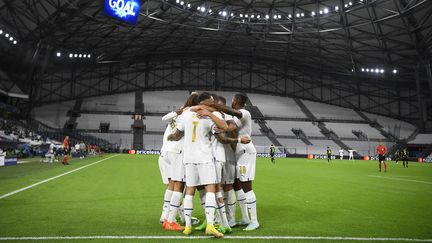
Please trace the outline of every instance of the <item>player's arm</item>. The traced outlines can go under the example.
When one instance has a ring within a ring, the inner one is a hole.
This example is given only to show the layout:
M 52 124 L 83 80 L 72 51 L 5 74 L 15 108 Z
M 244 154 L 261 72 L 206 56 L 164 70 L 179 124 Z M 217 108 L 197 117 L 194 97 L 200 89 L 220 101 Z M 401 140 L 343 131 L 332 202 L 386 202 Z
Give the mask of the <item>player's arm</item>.
M 235 120 L 228 120 L 227 122 L 227 126 L 228 126 L 226 131 L 228 132 L 232 132 L 237 130 L 238 128 L 235 122 L 233 121 Z
M 184 125 L 183 118 L 182 120 L 180 115 L 180 119 L 177 120 L 177 127 L 175 131 L 168 136 L 167 140 L 170 141 L 177 141 L 181 139 L 184 135 Z
M 167 139 L 170 141 L 177 141 L 181 139 L 184 135 L 184 132 L 180 131 L 181 130 L 176 129 L 176 131 L 169 135 Z
M 162 121 L 167 122 L 165 123 L 170 123 L 177 115 L 177 113 L 173 111 L 168 113 L 162 117 Z
M 201 102 L 200 105 L 196 106 L 197 109 L 206 109 L 213 112 L 214 111 L 219 111 L 230 115 L 235 116 L 240 119 L 243 117 L 243 114 L 239 111 L 227 106 L 219 104 L 210 101 L 208 102 Z
M 226 121 L 222 119 L 217 116 L 208 110 L 204 109 L 201 109 L 197 111 L 197 115 L 198 114 L 201 116 L 207 116 L 211 118 L 211 119 L 220 130 L 225 131 L 226 131 L 228 127 Z
M 234 138 L 226 137 L 224 133 L 216 133 L 215 135 L 218 141 L 222 143 L 223 144 L 235 144 L 240 142 L 241 143 L 246 144 L 250 143 L 251 139 L 250 137 L 246 136 L 242 136 L 238 138 Z

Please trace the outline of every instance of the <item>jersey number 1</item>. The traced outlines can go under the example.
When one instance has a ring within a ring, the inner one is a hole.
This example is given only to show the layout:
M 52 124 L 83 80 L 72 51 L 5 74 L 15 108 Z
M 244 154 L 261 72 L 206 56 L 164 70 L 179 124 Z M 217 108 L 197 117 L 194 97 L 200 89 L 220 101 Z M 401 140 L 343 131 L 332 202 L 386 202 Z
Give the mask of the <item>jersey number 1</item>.
M 198 121 L 193 121 L 193 129 L 192 138 L 192 142 L 195 143 L 196 141 L 196 130 L 198 123 Z

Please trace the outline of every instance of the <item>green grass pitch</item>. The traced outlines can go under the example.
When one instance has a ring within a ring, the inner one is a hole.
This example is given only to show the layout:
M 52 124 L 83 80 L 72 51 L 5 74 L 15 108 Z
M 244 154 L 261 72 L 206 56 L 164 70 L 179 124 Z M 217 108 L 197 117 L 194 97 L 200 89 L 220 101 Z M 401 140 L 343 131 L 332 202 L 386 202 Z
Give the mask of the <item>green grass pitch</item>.
M 257 197 L 258 213 L 261 228 L 254 232 L 243 232 L 240 228 L 236 228 L 232 236 L 328 236 L 409 238 L 432 239 L 432 164 L 411 163 L 408 169 L 402 167 L 402 163 L 389 162 L 389 172 L 378 173 L 377 162 L 363 161 L 333 160 L 330 164 L 325 160 L 312 160 L 292 158 L 276 159 L 276 164 L 272 164 L 268 158 L 258 158 L 256 179 L 253 186 Z M 23 236 L 183 236 L 178 232 L 167 232 L 162 230 L 159 223 L 165 186 L 161 182 L 156 155 L 130 155 L 122 154 L 85 168 L 31 188 L 0 200 L 0 237 Z M 82 160 L 73 160 L 70 166 L 33 162 L 20 165 L 0 168 L 0 196 L 10 192 L 97 161 L 102 158 L 95 157 Z M 203 219 L 204 213 L 195 196 L 194 216 Z M 96 239 L 90 242 L 133 242 L 141 240 Z M 188 242 L 207 242 L 211 239 L 186 239 L 175 241 Z M 221 239 L 229 242 L 248 241 L 257 242 L 262 240 Z M 317 240 L 290 240 L 290 242 L 324 242 Z M 165 242 L 174 240 L 155 239 L 151 242 Z M 195 232 L 193 236 L 204 236 L 203 232 Z M 83 242 L 88 240 L 70 240 L 70 242 Z

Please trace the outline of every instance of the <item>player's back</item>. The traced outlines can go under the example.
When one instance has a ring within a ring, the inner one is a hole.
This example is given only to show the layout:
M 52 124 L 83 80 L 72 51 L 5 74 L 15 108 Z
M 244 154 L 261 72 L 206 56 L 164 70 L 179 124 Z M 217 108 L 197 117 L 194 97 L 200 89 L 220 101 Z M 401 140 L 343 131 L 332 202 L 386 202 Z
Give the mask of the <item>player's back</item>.
M 213 162 L 212 144 L 211 139 L 212 130 L 214 123 L 210 118 L 206 117 L 199 118 L 197 113 L 188 110 L 183 113 L 177 127 L 184 131 L 184 157 L 183 159 L 184 163 L 208 163 Z
M 252 137 L 252 120 L 250 112 L 245 109 L 241 109 L 239 110 L 242 114 L 242 118 L 238 119 L 240 118 L 235 117 L 234 120 L 238 128 L 238 136 L 247 136 Z M 256 150 L 252 140 L 250 143 L 246 144 L 237 144 L 236 151 L 236 153 L 240 153 L 244 152 L 249 153 L 256 153 Z
M 241 109 L 239 110 L 242 114 L 242 118 L 238 119 L 236 116 L 234 119 L 236 124 L 238 128 L 238 136 L 242 136 L 246 135 L 250 137 L 251 137 L 252 131 L 252 120 L 250 112 L 245 109 Z
M 169 142 L 168 137 L 176 128 L 176 123 L 179 118 L 180 120 L 181 115 L 172 119 L 170 122 L 167 126 L 164 133 L 163 140 L 163 144 L 161 149 L 161 153 L 165 152 L 166 151 L 177 153 L 179 153 L 182 151 L 183 147 L 183 138 L 177 141 L 170 141 Z

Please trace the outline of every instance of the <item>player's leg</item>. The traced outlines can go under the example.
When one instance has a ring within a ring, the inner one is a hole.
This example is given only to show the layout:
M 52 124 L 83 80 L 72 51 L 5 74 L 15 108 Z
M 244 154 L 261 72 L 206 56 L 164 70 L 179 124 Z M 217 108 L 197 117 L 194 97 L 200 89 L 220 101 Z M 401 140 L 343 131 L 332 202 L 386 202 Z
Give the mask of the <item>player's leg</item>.
M 236 218 L 235 220 L 236 212 L 236 199 L 235 192 L 233 186 L 234 181 L 236 176 L 236 171 L 235 162 L 230 161 L 226 161 L 224 166 L 222 175 L 222 179 L 225 203 L 227 210 L 227 214 L 228 222 L 230 227 L 234 227 L 236 224 Z
M 256 154 L 251 154 L 245 153 L 239 158 L 238 163 L 240 171 L 240 180 L 242 184 L 242 187 L 245 193 L 246 201 L 247 205 L 247 209 L 250 216 L 250 222 L 244 230 L 249 231 L 258 229 L 259 227 L 257 212 L 257 199 L 252 187 L 252 182 L 255 178 L 256 162 Z
M 237 199 L 238 204 L 241 210 L 242 218 L 240 222 L 237 222 L 238 225 L 247 225 L 251 222 L 250 221 L 248 213 L 246 200 L 246 196 L 243 190 L 241 181 L 237 178 L 236 178 L 233 185 Z M 238 172 L 238 167 L 237 170 Z
M 178 181 L 174 181 L 174 188 L 170 202 L 170 208 L 169 213 L 167 219 L 164 223 L 163 227 L 168 230 L 183 230 L 183 228 L 181 227 L 176 227 L 179 226 L 176 222 L 175 219 L 180 208 L 183 197 L 184 183 Z
M 206 191 L 204 186 L 197 186 L 196 188 L 199 193 L 200 201 L 202 207 L 205 212 L 205 205 L 206 195 Z M 205 219 L 204 219 L 200 225 L 195 227 L 194 230 L 200 231 L 204 231 L 206 228 L 207 223 Z
M 183 233 L 183 234 L 188 235 L 192 234 L 192 223 L 193 203 L 193 198 L 196 188 L 194 187 L 186 187 L 186 194 L 184 200 L 184 209 L 185 223 L 185 227 Z
M 169 170 L 171 170 L 170 165 L 167 159 L 166 155 L 161 155 L 159 158 L 158 162 L 161 175 L 163 184 L 167 185 L 167 187 L 164 194 L 164 199 L 161 217 L 160 218 L 160 223 L 163 223 L 168 218 L 170 207 L 170 203 L 172 195 L 174 188 L 174 181 L 171 180 L 171 178 Z
M 164 199 L 161 217 L 160 218 L 160 223 L 162 223 L 166 220 L 167 220 L 169 215 L 170 209 L 170 204 L 174 188 L 174 181 L 173 181 L 169 179 L 168 182 L 168 184 L 164 194 Z
M 63 149 L 63 157 L 62 164 L 65 165 L 67 164 L 67 150 L 65 149 Z
M 218 187 L 216 194 L 217 204 L 217 211 L 219 215 L 221 227 L 219 227 L 219 231 L 225 234 L 227 233 L 231 233 L 232 231 L 231 226 L 230 228 L 226 212 L 226 208 L 224 199 L 224 195 L 222 185 L 219 184 Z
M 382 163 L 384 164 L 384 171 L 387 172 L 387 164 L 385 156 L 382 156 L 381 161 L 382 159 Z
M 219 231 L 225 234 L 226 233 L 231 233 L 232 231 L 229 225 L 226 213 L 225 203 L 224 198 L 223 189 L 221 184 L 222 180 L 223 169 L 225 164 L 225 162 L 217 161 L 215 163 L 217 179 L 216 200 L 217 204 L 217 208 L 216 213 L 220 221 L 219 221 L 221 226 L 219 227 Z
M 215 213 L 217 206 L 216 196 L 217 188 L 217 173 L 215 163 L 210 163 L 198 164 L 197 167 L 199 178 L 200 184 L 204 185 L 206 193 L 205 196 L 205 211 L 207 224 L 205 233 L 212 235 L 218 238 L 225 236 L 214 228 Z
M 176 216 L 179 211 L 183 197 L 184 188 L 185 186 L 186 174 L 184 165 L 182 162 L 182 154 L 168 153 L 169 158 L 174 157 L 169 161 L 174 161 L 171 167 L 172 171 L 171 172 L 172 181 L 174 181 L 174 189 L 171 197 L 170 204 L 170 210 L 168 216 L 167 223 L 163 225 L 168 226 L 168 231 L 169 230 L 183 230 L 183 227 L 180 227 L 175 221 Z M 167 227 L 163 228 L 167 229 Z

